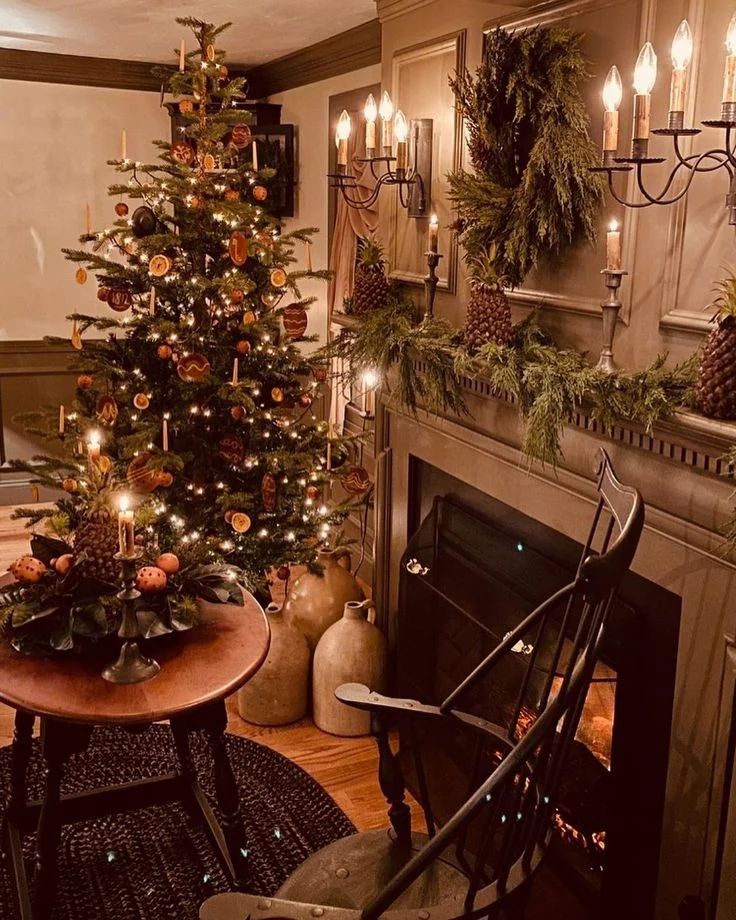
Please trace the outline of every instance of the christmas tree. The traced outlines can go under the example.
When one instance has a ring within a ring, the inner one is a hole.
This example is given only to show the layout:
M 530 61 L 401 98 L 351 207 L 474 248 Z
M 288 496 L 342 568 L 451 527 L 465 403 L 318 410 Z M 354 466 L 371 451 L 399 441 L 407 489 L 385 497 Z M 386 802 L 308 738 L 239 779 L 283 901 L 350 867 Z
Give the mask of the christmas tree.
M 305 277 L 326 279 L 329 273 L 312 270 L 309 246 L 313 228 L 285 233 L 268 207 L 277 170 L 254 144 L 243 108 L 246 81 L 230 78 L 216 39 L 225 28 L 187 17 L 176 21 L 195 33 L 194 50 L 179 49 L 179 69 L 161 71 L 185 124 L 174 143 L 157 140 L 158 162 L 140 163 L 123 156 L 110 162 L 122 179 L 109 187 L 116 218 L 103 231 L 90 228 L 80 239 L 81 248 L 64 250 L 81 285 L 96 277 L 98 298 L 108 306 L 105 316 L 70 315 L 79 384 L 73 411 L 41 412 L 25 419 L 29 430 L 63 438 L 64 456 L 41 456 L 16 468 L 31 470 L 39 481 L 67 492 L 53 509 L 20 509 L 33 525 L 43 520 L 72 547 L 86 543 L 85 560 L 110 555 L 110 502 L 125 487 L 134 498 L 136 525 L 156 547 L 203 566 L 229 563 L 243 570 L 250 583 L 263 585 L 267 571 L 294 563 L 312 564 L 318 547 L 347 509 L 325 505 L 331 463 L 342 451 L 341 442 L 328 443 L 327 425 L 313 414 L 326 368 L 311 365 L 296 343 L 306 333 L 310 300 L 300 296 L 299 281 Z M 297 249 L 306 247 L 308 271 L 294 271 Z M 92 576 L 110 577 L 101 557 Z

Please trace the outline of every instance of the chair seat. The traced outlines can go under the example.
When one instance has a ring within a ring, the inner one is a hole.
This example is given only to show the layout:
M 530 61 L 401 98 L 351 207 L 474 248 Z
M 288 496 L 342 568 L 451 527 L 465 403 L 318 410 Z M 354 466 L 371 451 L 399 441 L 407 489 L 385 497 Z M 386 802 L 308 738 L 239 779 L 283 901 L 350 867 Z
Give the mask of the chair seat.
M 376 894 L 380 893 L 403 866 L 428 840 L 425 834 L 413 833 L 411 847 L 401 847 L 387 829 L 378 829 L 353 835 L 336 841 L 309 857 L 289 878 L 276 894 L 279 899 L 350 909 L 362 909 Z M 434 862 L 395 902 L 391 909 L 407 909 L 431 907 L 455 897 L 464 897 L 468 886 L 468 878 L 448 855 Z

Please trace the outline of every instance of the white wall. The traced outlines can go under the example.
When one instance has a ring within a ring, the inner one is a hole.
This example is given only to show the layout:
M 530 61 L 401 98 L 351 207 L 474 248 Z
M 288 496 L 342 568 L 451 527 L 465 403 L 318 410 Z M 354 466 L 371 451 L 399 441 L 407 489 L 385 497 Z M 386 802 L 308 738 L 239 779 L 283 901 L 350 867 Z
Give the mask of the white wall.
M 329 114 L 329 97 L 381 81 L 381 66 L 377 64 L 353 72 L 283 92 L 269 97 L 269 102 L 282 104 L 282 122 L 297 125 L 297 171 L 298 185 L 295 217 L 287 223 L 285 229 L 312 226 L 320 228 L 320 233 L 314 237 L 313 262 L 315 270 L 328 267 L 328 182 L 326 178 L 328 163 L 330 137 Z M 325 341 L 327 322 L 327 285 L 321 281 L 303 285 L 303 294 L 320 298 L 310 309 L 309 334 L 319 335 L 321 341 Z M 303 251 L 299 267 L 306 268 Z
M 63 318 L 75 309 L 97 313 L 99 306 L 93 277 L 83 288 L 75 283 L 73 266 L 60 254 L 61 247 L 76 247 L 78 235 L 84 231 L 84 202 L 91 204 L 93 228 L 99 228 L 114 220 L 114 200 L 107 196 L 106 188 L 118 176 L 105 162 L 120 155 L 120 130 L 127 129 L 129 157 L 139 159 L 152 157 L 151 140 L 169 137 L 168 111 L 160 107 L 158 93 L 0 80 L 0 173 L 0 340 L 39 339 L 48 334 L 68 335 L 71 327 Z

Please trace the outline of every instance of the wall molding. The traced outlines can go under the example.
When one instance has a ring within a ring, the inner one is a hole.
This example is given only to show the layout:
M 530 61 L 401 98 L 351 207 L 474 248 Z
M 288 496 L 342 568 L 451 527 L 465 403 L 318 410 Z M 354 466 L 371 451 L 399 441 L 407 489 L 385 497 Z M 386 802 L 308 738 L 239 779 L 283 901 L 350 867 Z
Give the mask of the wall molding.
M 16 80 L 144 91 L 160 92 L 161 82 L 151 72 L 156 63 L 42 52 L 4 48 L 0 48 L 0 79 Z
M 381 25 L 377 18 L 361 25 L 286 56 L 259 66 L 247 72 L 249 84 L 249 96 L 257 99 L 360 69 L 381 62 Z

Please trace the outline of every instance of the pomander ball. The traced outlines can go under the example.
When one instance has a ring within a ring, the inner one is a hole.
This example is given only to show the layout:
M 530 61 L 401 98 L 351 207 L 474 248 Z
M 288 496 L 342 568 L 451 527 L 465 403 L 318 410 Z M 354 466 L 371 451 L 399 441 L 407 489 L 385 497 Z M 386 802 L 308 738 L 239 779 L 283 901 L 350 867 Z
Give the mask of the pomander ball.
M 29 554 L 20 557 L 11 565 L 9 570 L 16 580 L 23 582 L 34 583 L 39 582 L 47 570 L 46 565 L 40 560 Z
M 180 562 L 178 557 L 173 553 L 167 552 L 160 555 L 156 560 L 156 564 L 167 576 L 175 574 L 180 569 Z
M 136 578 L 136 588 L 143 593 L 150 593 L 164 590 L 167 584 L 167 573 L 157 566 L 145 566 L 138 571 Z

